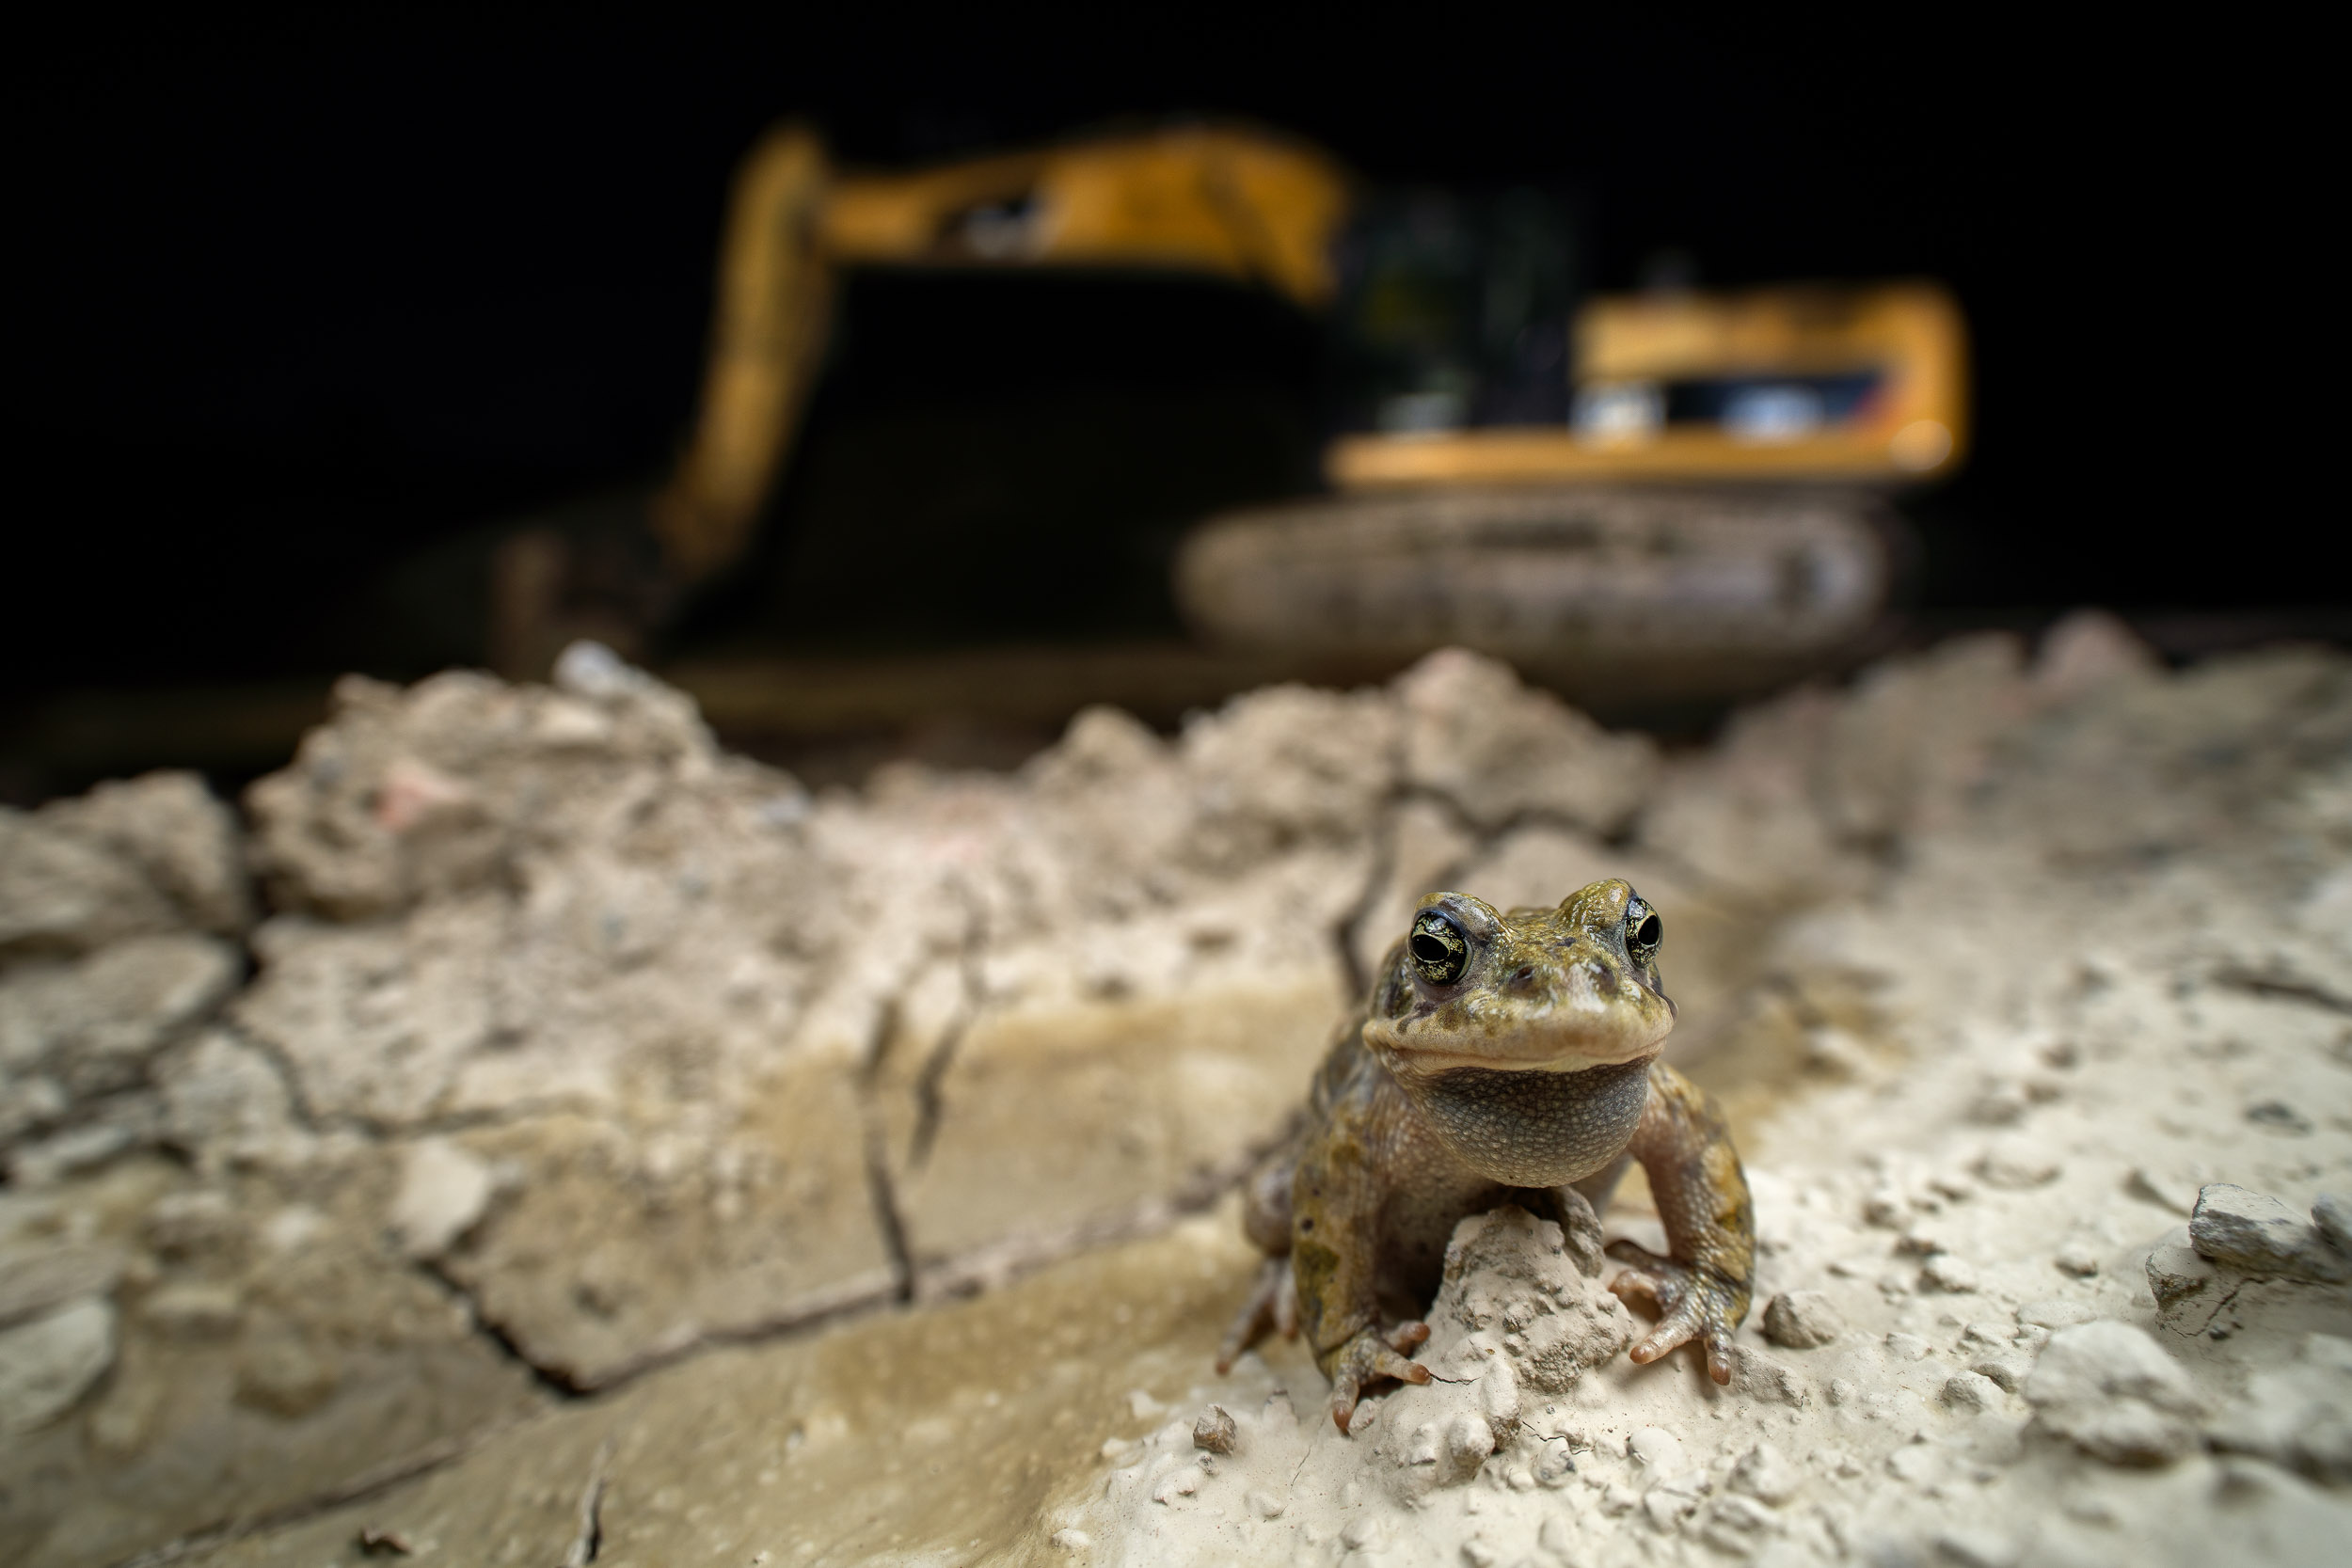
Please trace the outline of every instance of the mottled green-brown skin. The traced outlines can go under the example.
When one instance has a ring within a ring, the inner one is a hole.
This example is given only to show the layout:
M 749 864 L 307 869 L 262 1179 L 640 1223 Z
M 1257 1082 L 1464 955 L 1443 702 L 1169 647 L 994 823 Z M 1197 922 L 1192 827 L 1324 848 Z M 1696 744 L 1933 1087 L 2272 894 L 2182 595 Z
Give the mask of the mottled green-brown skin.
M 1696 1339 L 1717 1383 L 1729 1381 L 1731 1336 L 1749 1309 L 1754 1268 L 1753 1205 L 1724 1119 L 1712 1101 L 1657 1056 L 1674 1016 L 1651 952 L 1627 939 L 1630 886 L 1614 879 L 1587 885 L 1554 909 L 1502 913 L 1464 894 L 1432 894 L 1415 913 L 1441 912 L 1467 938 L 1467 967 L 1450 983 L 1433 983 L 1401 941 L 1388 955 L 1364 1006 L 1343 1026 L 1313 1083 L 1304 1128 L 1251 1177 L 1244 1228 L 1269 1261 L 1223 1348 L 1224 1367 L 1269 1330 L 1305 1334 L 1332 1386 L 1332 1416 L 1343 1432 L 1366 1386 L 1385 1377 L 1425 1383 L 1428 1370 L 1406 1357 L 1428 1334 L 1419 1319 L 1435 1294 L 1450 1234 L 1459 1219 L 1511 1200 L 1558 1220 L 1585 1269 L 1599 1264 L 1599 1212 L 1631 1160 L 1645 1165 L 1671 1249 L 1663 1259 L 1622 1240 L 1609 1250 L 1629 1264 L 1611 1283 L 1617 1294 L 1658 1311 L 1658 1323 L 1629 1354 L 1644 1364 Z

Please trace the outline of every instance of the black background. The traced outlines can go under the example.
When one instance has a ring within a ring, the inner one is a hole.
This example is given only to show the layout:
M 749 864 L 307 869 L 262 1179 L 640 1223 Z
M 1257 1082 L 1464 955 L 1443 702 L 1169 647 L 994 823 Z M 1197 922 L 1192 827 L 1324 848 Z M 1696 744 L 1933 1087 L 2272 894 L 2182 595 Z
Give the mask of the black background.
M 7 538 L 6 693 L 20 699 L 81 686 L 369 669 L 412 674 L 443 650 L 404 636 L 393 569 L 530 509 L 660 474 L 690 420 L 726 177 L 744 147 L 779 116 L 814 119 L 844 161 L 893 164 L 1016 143 L 1128 118 L 1237 114 L 1320 142 L 1374 182 L 1488 189 L 1527 182 L 1574 196 L 1588 218 L 1590 282 L 1625 288 L 1662 248 L 1687 252 L 1705 284 L 1928 274 L 1949 281 L 1972 318 L 1979 386 L 1976 458 L 1956 483 L 1905 499 L 1927 540 L 1927 610 L 2311 606 L 2345 600 L 2311 480 L 2330 420 L 2254 357 L 2256 346 L 2315 347 L 2336 310 L 2318 292 L 2317 191 L 2270 183 L 2300 143 L 2294 39 L 2059 36 L 2048 21 L 1867 16 L 1686 26 L 1553 8 L 1540 23 L 1470 8 L 1027 19 L 868 8 L 646 23 L 556 11 L 122 22 L 26 49 L 17 103 L 16 494 Z M 908 285 L 861 284 L 770 545 L 802 560 L 792 591 L 741 590 L 685 635 L 821 629 L 821 605 L 886 600 L 896 568 L 868 526 L 897 507 L 1020 518 L 1002 492 L 1074 443 L 1096 467 L 1078 498 L 1140 493 L 1132 529 L 1148 553 L 1188 511 L 1305 483 L 1313 335 L 1268 302 L 1182 286 Z M 1163 629 L 1165 606 L 1112 594 L 1089 622 L 1054 618 L 1071 595 L 1052 578 L 925 626 L 946 640 Z M 1156 420 L 1179 446 L 1126 451 Z M 881 640 L 925 634 L 882 619 Z

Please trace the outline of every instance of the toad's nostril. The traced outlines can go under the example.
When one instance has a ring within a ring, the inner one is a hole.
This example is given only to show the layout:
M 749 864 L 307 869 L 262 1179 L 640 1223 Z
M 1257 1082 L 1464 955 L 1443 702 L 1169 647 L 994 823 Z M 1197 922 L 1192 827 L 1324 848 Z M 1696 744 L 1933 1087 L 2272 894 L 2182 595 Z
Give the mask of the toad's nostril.
M 1533 967 L 1523 965 L 1513 972 L 1509 982 L 1514 988 L 1522 989 L 1531 986 L 1534 978 L 1534 971 Z

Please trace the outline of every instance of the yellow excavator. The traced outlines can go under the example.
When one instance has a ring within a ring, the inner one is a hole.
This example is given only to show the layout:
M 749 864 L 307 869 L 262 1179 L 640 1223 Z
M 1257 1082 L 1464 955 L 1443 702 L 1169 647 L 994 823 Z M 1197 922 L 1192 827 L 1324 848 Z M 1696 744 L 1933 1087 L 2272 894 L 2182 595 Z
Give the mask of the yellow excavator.
M 697 423 L 681 462 L 648 511 L 669 581 L 690 589 L 742 560 L 789 459 L 824 352 L 840 274 L 860 265 L 1190 272 L 1271 291 L 1328 324 L 1358 385 L 1324 453 L 1329 495 L 1205 521 L 1179 552 L 1177 601 L 1202 636 L 1228 645 L 1405 655 L 1438 641 L 1463 641 L 1571 676 L 1637 660 L 1673 688 L 1736 666 L 1767 680 L 1855 635 L 1882 610 L 1890 575 L 1875 498 L 1889 488 L 1951 473 L 1966 451 L 1965 333 L 1954 301 L 1933 282 L 1786 286 L 1723 294 L 1667 289 L 1573 302 L 1560 247 L 1545 248 L 1540 214 L 1486 225 L 1486 268 L 1443 233 L 1429 241 L 1427 214 L 1366 188 L 1317 148 L 1253 126 L 1191 123 L 1081 136 L 1056 145 L 894 173 L 839 169 L 811 128 L 781 126 L 754 147 L 737 174 L 720 257 L 717 303 Z

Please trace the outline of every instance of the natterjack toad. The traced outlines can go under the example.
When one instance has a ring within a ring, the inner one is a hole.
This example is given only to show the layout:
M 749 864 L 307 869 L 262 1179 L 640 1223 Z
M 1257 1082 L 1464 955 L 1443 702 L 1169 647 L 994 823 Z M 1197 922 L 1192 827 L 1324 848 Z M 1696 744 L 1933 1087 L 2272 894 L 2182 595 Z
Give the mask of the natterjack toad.
M 1610 1251 L 1629 1263 L 1611 1288 L 1660 1316 L 1629 1354 L 1645 1364 L 1695 1338 L 1717 1383 L 1729 1381 L 1732 1336 L 1750 1306 L 1754 1259 L 1753 1205 L 1723 1117 L 1710 1101 L 1659 1056 L 1676 1017 L 1656 966 L 1662 923 L 1625 880 L 1594 881 L 1552 910 L 1499 911 L 1459 892 L 1429 895 L 1375 976 L 1365 1007 L 1343 1028 L 1312 1085 L 1306 1126 L 1251 1177 L 1244 1228 L 1268 1259 L 1219 1355 L 1222 1369 L 1270 1330 L 1305 1334 L 1332 1386 L 1332 1416 L 1343 1432 L 1366 1386 L 1385 1378 L 1426 1383 L 1429 1371 L 1406 1356 L 1429 1332 L 1419 1320 L 1436 1291 L 1450 1234 L 1461 1218 L 1511 1200 L 1559 1220 L 1573 1247 L 1597 1263 L 1600 1211 L 1631 1160 L 1645 1165 L 1671 1250 L 1663 1259 L 1621 1240 Z

